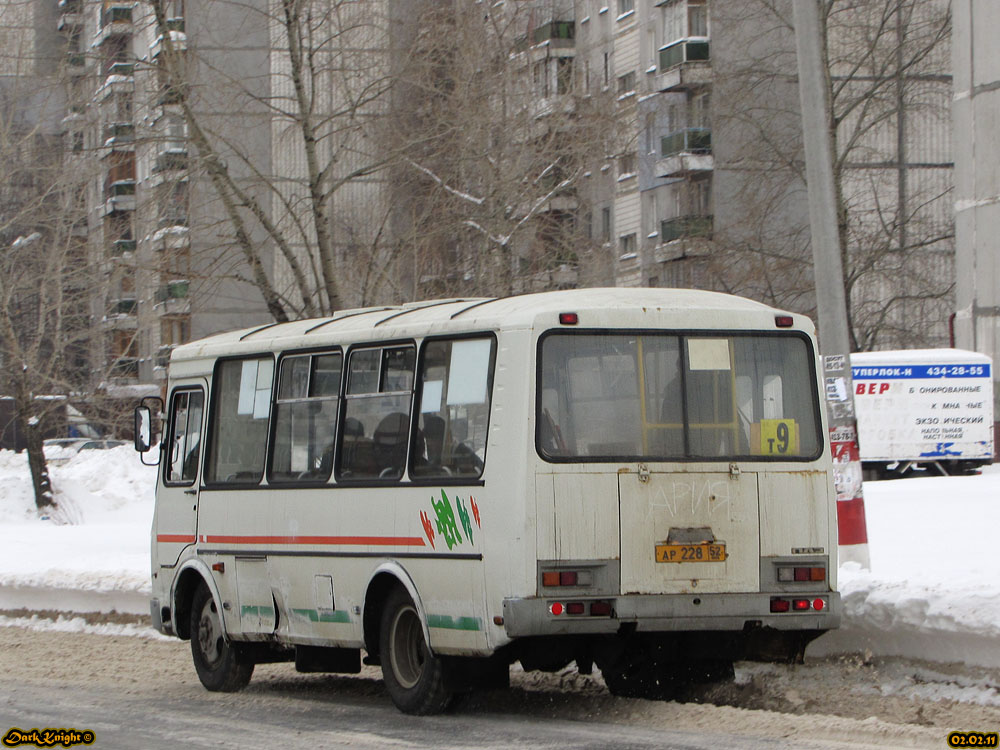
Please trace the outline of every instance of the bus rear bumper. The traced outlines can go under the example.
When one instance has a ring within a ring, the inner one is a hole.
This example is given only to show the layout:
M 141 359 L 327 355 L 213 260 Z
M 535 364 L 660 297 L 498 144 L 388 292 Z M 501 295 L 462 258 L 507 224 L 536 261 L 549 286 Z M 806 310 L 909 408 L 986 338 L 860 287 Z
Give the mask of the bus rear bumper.
M 567 598 L 510 598 L 503 601 L 504 629 L 509 637 L 619 633 L 625 625 L 633 632 L 725 631 L 735 632 L 764 628 L 785 631 L 824 631 L 840 627 L 842 606 L 839 592 L 803 592 L 793 593 L 627 595 L 614 597 Z M 788 611 L 773 612 L 772 599 L 788 601 Z M 808 609 L 795 609 L 804 606 L 802 602 L 808 603 Z

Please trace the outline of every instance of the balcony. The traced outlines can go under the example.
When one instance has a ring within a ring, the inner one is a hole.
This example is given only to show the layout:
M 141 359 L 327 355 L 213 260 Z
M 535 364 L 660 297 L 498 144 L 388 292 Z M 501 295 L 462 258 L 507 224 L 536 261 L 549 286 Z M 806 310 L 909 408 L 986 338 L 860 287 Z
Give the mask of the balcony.
M 109 252 L 112 257 L 121 258 L 126 256 L 135 252 L 137 248 L 137 242 L 133 239 L 119 239 L 113 241 Z
M 71 76 L 81 76 L 86 74 L 87 60 L 85 53 L 72 51 L 67 53 L 66 58 L 66 67 L 67 73 Z
M 156 101 L 156 106 L 162 108 L 180 104 L 184 98 L 184 89 L 182 84 L 175 86 L 164 86 L 159 92 Z M 161 114 L 157 116 L 162 116 L 162 112 Z
M 61 9 L 59 19 L 57 23 L 57 30 L 70 35 L 75 31 L 83 26 L 84 17 L 77 6 L 73 10 L 65 9 Z
M 532 46 L 545 45 L 554 48 L 562 49 L 573 48 L 575 44 L 575 20 L 553 20 L 537 27 L 529 34 L 521 37 L 515 41 L 514 52 L 523 52 Z
M 104 81 L 95 93 L 94 100 L 100 102 L 119 94 L 131 96 L 134 91 L 134 79 L 133 75 L 134 65 L 130 63 L 118 62 L 112 64 Z
M 160 252 L 182 250 L 190 246 L 189 229 L 186 225 L 161 225 L 161 228 L 155 231 L 148 239 L 153 250 Z M 184 219 L 186 223 L 186 216 Z
M 112 362 L 110 375 L 115 378 L 124 379 L 134 379 L 138 377 L 139 373 L 139 359 L 134 357 L 119 357 Z
M 155 308 L 158 314 L 165 315 L 181 314 L 190 312 L 189 294 L 190 284 L 188 280 L 172 280 L 160 286 L 155 295 Z
M 187 228 L 188 224 L 188 217 L 186 212 L 176 210 L 172 210 L 159 218 L 157 225 L 159 230 L 156 234 L 163 230 L 176 230 L 180 228 Z
M 134 30 L 132 17 L 133 3 L 114 3 L 102 8 L 100 19 L 100 30 L 98 40 L 99 44 L 105 42 L 113 37 L 132 34 Z
M 711 83 L 712 77 L 708 38 L 696 37 L 676 41 L 660 49 L 658 71 L 656 82 L 657 90 L 662 92 L 683 91 L 701 87 Z
M 701 238 L 711 238 L 713 222 L 713 217 L 709 215 L 694 215 L 690 216 L 684 216 L 663 220 L 661 224 L 660 240 L 663 245 L 677 240 L 696 237 Z
M 661 178 L 680 177 L 697 172 L 711 171 L 714 166 L 711 144 L 711 130 L 707 128 L 687 128 L 663 137 L 661 141 L 661 157 L 656 163 L 656 176 Z
M 106 329 L 131 331 L 137 329 L 137 300 L 133 298 L 121 298 L 110 300 L 109 308 L 103 322 Z
M 167 283 L 160 286 L 156 293 L 156 301 L 159 302 L 176 299 L 184 299 L 188 297 L 190 282 L 187 280 L 172 280 Z
M 171 353 L 175 347 L 172 345 L 165 345 L 160 347 L 159 348 L 154 357 L 154 368 L 166 369 L 169 364 Z
M 127 122 L 116 122 L 106 125 L 104 130 L 103 157 L 108 157 L 112 152 L 129 151 L 134 151 L 135 147 L 135 127 L 133 123 Z
M 135 196 L 136 184 L 134 180 L 120 180 L 110 184 L 106 190 L 104 215 L 108 215 L 114 213 L 122 211 L 131 211 L 135 210 L 136 201 Z
M 153 174 L 175 171 L 182 171 L 188 169 L 188 151 L 184 148 L 169 148 L 157 154 L 156 158 L 151 170 Z
M 182 52 L 186 50 L 186 44 L 187 38 L 185 32 L 184 17 L 168 18 L 166 24 L 166 31 L 168 35 L 172 46 L 175 52 Z M 155 59 L 165 50 L 164 35 L 158 35 L 150 47 L 150 54 L 151 58 Z

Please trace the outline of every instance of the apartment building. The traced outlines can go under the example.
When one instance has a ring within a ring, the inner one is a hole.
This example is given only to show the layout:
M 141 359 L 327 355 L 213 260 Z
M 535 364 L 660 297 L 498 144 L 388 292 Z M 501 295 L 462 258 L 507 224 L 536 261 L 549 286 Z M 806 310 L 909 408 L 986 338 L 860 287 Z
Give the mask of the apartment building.
M 59 0 L 55 26 L 63 37 L 65 66 L 61 71 L 66 87 L 66 112 L 62 125 L 65 148 L 82 164 L 80 192 L 88 209 L 79 230 L 86 244 L 89 268 L 99 275 L 101 291 L 92 299 L 91 385 L 160 382 L 171 349 L 179 343 L 227 329 L 271 320 L 253 286 L 240 283 L 241 265 L 237 254 L 218 240 L 220 207 L 204 173 L 189 170 L 189 140 L 180 98 L 189 97 L 189 105 L 223 131 L 228 127 L 251 141 L 258 165 L 266 171 L 270 159 L 268 120 L 244 101 L 218 99 L 215 94 L 250 71 L 267 69 L 269 42 L 266 23 L 241 6 L 171 0 L 163 4 L 165 23 L 157 24 L 149 5 L 115 0 Z M 193 20 L 200 61 L 186 72 L 186 86 L 169 85 L 158 62 L 169 50 L 183 66 L 189 42 L 188 26 Z M 268 77 L 263 75 L 240 89 L 268 87 Z
M 1000 20 L 1000 7 L 988 0 L 955 0 L 952 5 L 954 17 L 954 144 L 956 160 L 956 188 L 954 198 L 956 224 L 957 310 L 954 322 L 957 346 L 989 354 L 996 364 L 1000 355 L 1000 266 L 997 262 L 996 231 L 1000 231 L 1000 178 L 995 167 L 1000 161 L 1000 146 L 995 125 L 1000 109 L 1000 57 L 990 32 Z M 994 399 L 1000 398 L 1000 384 L 994 367 Z M 994 414 L 1000 414 L 1000 406 L 995 405 Z
M 769 3 L 739 0 L 580 0 L 562 14 L 575 22 L 575 63 L 579 94 L 601 89 L 614 94 L 620 125 L 615 152 L 607 155 L 579 189 L 592 208 L 592 230 L 613 257 L 613 283 L 620 285 L 694 286 L 735 292 L 808 313 L 815 313 L 791 2 Z M 950 40 L 946 4 L 937 0 L 875 0 L 867 4 L 832 4 L 828 31 L 838 142 L 838 170 L 844 207 L 845 248 L 852 261 L 849 276 L 856 347 L 881 348 L 947 345 L 952 298 L 954 243 L 950 193 L 953 181 L 950 148 Z
M 523 143 L 565 144 L 572 153 L 535 180 L 542 187 L 572 176 L 572 185 L 546 196 L 527 216 L 502 217 L 521 232 L 512 248 L 510 291 L 599 284 L 697 287 L 736 292 L 805 312 L 814 311 L 794 50 L 790 0 L 778 4 L 739 0 L 541 0 L 487 3 L 461 0 L 455 23 L 481 23 L 484 16 L 504 13 L 517 27 L 508 58 L 530 99 L 528 123 L 512 128 Z M 158 25 L 149 5 L 117 0 L 59 0 L 50 20 L 65 42 L 66 117 L 61 124 L 68 149 L 93 166 L 82 190 L 89 210 L 80 231 L 107 291 L 92 302 L 94 380 L 158 383 L 172 346 L 213 332 L 272 321 L 207 169 L 198 169 L 181 98 L 207 124 L 231 173 L 293 239 L 280 252 L 257 224 L 250 223 L 251 242 L 278 295 L 287 300 L 327 294 L 321 286 L 301 287 L 294 265 L 315 263 L 315 222 L 295 220 L 287 208 L 309 201 L 309 164 L 293 119 L 276 111 L 294 98 L 282 34 L 259 0 L 241 4 L 168 0 Z M 879 54 L 929 47 L 870 97 L 870 129 L 848 111 L 839 127 L 845 205 L 849 207 L 847 245 L 860 269 L 851 291 L 861 348 L 947 344 L 954 248 L 951 225 L 948 37 L 932 46 L 938 0 L 872 0 L 872 7 L 888 8 L 899 38 L 880 42 Z M 351 104 L 352 129 L 338 130 L 332 121 L 317 154 L 346 185 L 330 198 L 323 228 L 331 234 L 344 306 L 392 301 L 424 293 L 482 293 L 499 289 L 483 274 L 487 237 L 504 234 L 467 217 L 455 223 L 480 228 L 482 237 L 446 237 L 437 255 L 416 249 L 427 236 L 437 241 L 433 201 L 420 192 L 442 186 L 407 178 L 406 128 L 422 118 L 419 84 L 384 97 L 358 97 L 365 75 L 330 77 L 354 51 L 364 59 L 368 84 L 400 74 L 420 33 L 414 3 L 374 0 L 325 8 L 349 32 L 332 36 L 319 63 L 327 76 L 314 110 L 322 119 Z M 834 18 L 830 45 L 841 96 L 865 94 L 845 65 L 857 40 L 844 32 L 871 20 Z M 164 77 L 162 62 L 169 53 L 185 70 L 183 87 Z M 591 145 L 570 143 L 594 114 L 611 115 L 586 131 Z M 536 195 L 506 201 L 515 213 Z M 264 189 L 265 177 L 281 187 Z

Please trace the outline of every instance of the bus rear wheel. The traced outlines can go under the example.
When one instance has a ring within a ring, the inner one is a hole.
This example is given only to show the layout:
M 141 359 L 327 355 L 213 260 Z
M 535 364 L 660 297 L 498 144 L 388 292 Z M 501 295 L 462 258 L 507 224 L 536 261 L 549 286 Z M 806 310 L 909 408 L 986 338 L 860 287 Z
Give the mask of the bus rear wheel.
M 237 692 L 248 684 L 254 670 L 254 662 L 241 652 L 237 646 L 226 638 L 221 615 L 206 584 L 201 582 L 194 596 L 192 603 L 190 629 L 192 657 L 198 677 L 205 688 L 214 692 Z
M 398 587 L 391 592 L 384 605 L 380 625 L 380 656 L 384 681 L 393 703 L 404 713 L 419 715 L 435 714 L 444 711 L 451 702 L 452 693 L 446 684 L 445 667 L 441 660 L 431 653 L 424 637 L 421 619 L 413 602 L 402 588 Z

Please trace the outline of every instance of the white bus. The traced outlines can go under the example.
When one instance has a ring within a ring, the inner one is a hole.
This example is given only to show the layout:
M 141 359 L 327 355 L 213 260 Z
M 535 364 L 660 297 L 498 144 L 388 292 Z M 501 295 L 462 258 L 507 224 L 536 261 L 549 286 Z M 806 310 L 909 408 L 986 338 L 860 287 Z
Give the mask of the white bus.
M 455 299 L 340 312 L 328 318 L 277 324 L 219 335 L 176 348 L 171 357 L 152 538 L 152 619 L 159 631 L 190 640 L 196 671 L 208 690 L 234 691 L 247 684 L 256 663 L 293 659 L 298 670 L 357 673 L 362 662 L 380 665 L 390 697 L 406 713 L 432 713 L 445 709 L 453 696 L 477 686 L 505 686 L 515 660 L 526 670 L 560 670 L 573 661 L 584 674 L 597 664 L 612 694 L 667 698 L 684 682 L 726 678 L 735 659 L 796 660 L 810 640 L 839 624 L 841 608 L 836 586 L 837 527 L 831 462 L 812 325 L 807 318 L 720 293 L 663 289 L 581 289 L 495 299 Z M 151 409 L 137 409 L 137 448 L 148 451 Z

